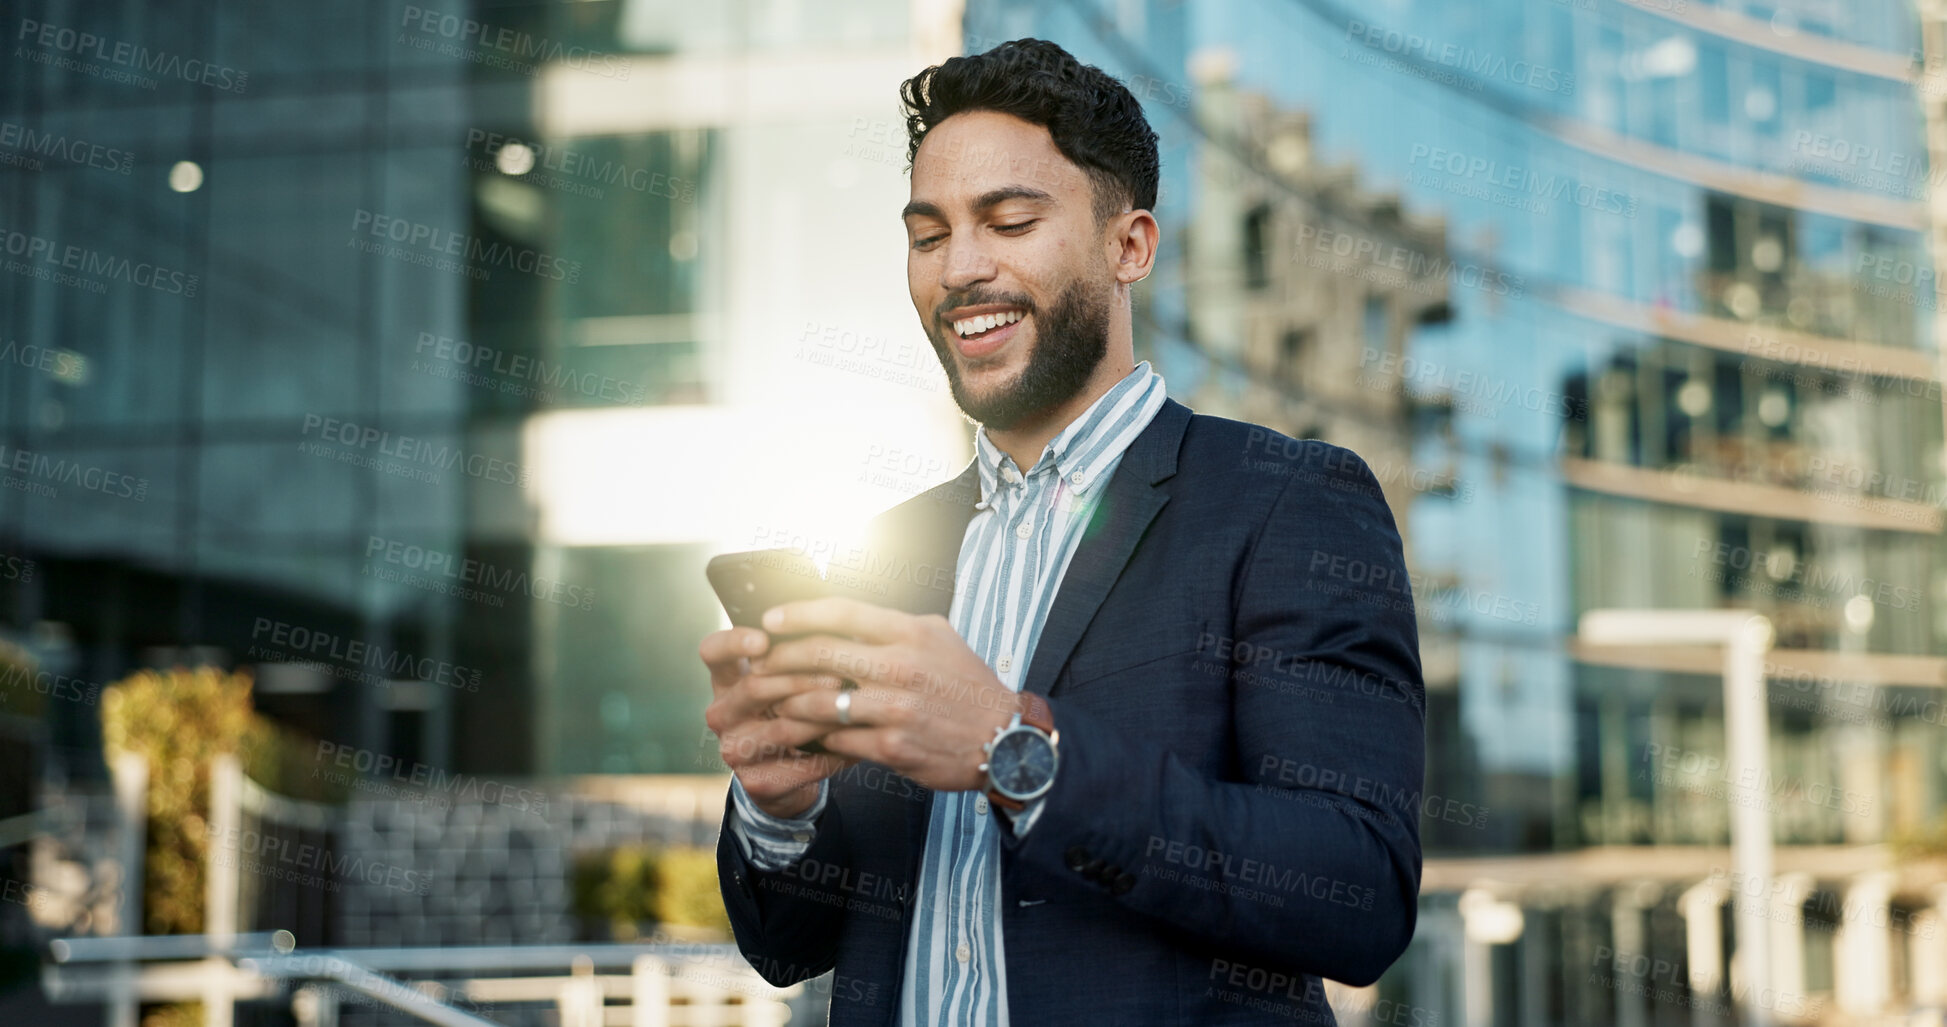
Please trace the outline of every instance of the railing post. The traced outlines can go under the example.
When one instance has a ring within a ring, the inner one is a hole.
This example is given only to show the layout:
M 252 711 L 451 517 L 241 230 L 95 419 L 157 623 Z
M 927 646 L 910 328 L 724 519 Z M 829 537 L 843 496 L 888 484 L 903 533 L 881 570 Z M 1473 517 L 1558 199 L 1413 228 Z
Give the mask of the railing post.
M 632 966 L 632 995 L 633 1027 L 669 1027 L 669 973 L 666 964 L 656 956 L 646 954 L 636 957 Z
M 206 939 L 213 953 L 230 949 L 236 944 L 240 884 L 241 768 L 236 754 L 222 753 L 211 759 L 210 771 L 209 847 L 206 864 L 206 891 L 204 915 Z M 234 1017 L 232 980 L 233 968 L 227 956 L 213 955 L 206 957 L 204 995 L 205 1027 L 231 1027 Z
M 150 769 L 146 757 L 136 752 L 120 752 L 114 759 L 111 770 L 119 830 L 119 860 L 123 876 L 118 912 L 117 933 L 126 936 L 140 936 L 146 932 L 143 920 L 148 777 Z M 113 993 L 108 1003 L 107 1027 L 137 1027 L 139 1008 L 136 981 L 136 964 L 120 963 L 115 966 Z

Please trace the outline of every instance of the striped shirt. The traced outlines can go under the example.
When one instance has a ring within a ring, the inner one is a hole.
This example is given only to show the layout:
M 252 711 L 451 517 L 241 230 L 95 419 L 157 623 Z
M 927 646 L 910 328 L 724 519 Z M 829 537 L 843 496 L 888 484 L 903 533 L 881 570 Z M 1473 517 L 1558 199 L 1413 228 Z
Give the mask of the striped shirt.
M 988 439 L 984 426 L 976 431 L 975 444 L 981 495 L 959 551 L 950 623 L 1008 688 L 1019 690 L 1049 609 L 1090 516 L 1129 444 L 1145 429 L 1166 399 L 1163 380 L 1145 360 L 1054 437 L 1026 475 Z M 1004 949 L 1001 935 L 999 841 L 987 797 L 979 790 L 934 793 L 901 992 L 900 1026 L 1008 1027 Z M 797 819 L 765 815 L 733 779 L 733 830 L 753 864 L 770 871 L 788 866 L 808 850 L 828 794 L 828 782 L 821 782 L 815 804 Z M 1038 799 L 1010 821 L 1018 836 L 1031 828 L 1043 805 Z

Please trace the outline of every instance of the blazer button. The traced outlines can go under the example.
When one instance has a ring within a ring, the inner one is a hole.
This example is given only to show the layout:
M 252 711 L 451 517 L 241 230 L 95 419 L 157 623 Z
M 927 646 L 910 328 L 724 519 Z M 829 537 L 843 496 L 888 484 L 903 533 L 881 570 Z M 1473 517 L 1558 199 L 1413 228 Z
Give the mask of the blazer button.
M 1116 876 L 1110 887 L 1111 893 L 1118 896 L 1125 894 L 1133 888 L 1137 879 L 1126 871 Z
M 1108 864 L 1102 859 L 1096 858 L 1090 860 L 1077 870 L 1087 878 L 1098 880 L 1103 868 Z
M 1080 846 L 1072 846 L 1063 852 L 1066 865 L 1072 870 L 1080 871 L 1090 858 L 1088 852 Z

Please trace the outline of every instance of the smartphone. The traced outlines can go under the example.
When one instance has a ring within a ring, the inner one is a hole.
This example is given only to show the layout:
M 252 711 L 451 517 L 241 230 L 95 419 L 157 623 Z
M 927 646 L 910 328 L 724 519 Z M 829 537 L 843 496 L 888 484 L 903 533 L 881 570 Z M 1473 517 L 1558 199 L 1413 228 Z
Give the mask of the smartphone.
M 783 603 L 834 595 L 837 591 L 829 586 L 813 561 L 802 553 L 787 548 L 723 554 L 712 558 L 706 568 L 706 575 L 734 625 L 762 630 L 761 617 L 766 610 Z
M 761 618 L 765 611 L 783 603 L 841 594 L 843 590 L 831 586 L 820 573 L 815 563 L 802 553 L 787 548 L 723 554 L 712 558 L 706 568 L 706 576 L 734 626 L 762 629 Z M 798 748 L 811 753 L 829 752 L 815 739 Z M 797 635 L 771 635 L 774 643 Z M 857 687 L 847 680 L 841 687 Z

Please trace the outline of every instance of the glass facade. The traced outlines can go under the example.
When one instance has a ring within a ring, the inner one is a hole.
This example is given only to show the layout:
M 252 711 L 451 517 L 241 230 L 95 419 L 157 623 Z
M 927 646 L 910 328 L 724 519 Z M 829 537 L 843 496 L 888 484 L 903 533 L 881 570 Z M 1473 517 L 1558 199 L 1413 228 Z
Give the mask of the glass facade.
M 1757 781 L 1803 927 L 1772 940 L 1773 1016 L 1792 1023 L 1939 1001 L 1935 977 L 1901 969 L 1932 952 L 1907 914 L 1932 908 L 1921 871 L 1898 871 L 1884 895 L 1848 852 L 1918 837 L 1940 821 L 1947 757 L 1938 743 L 1947 623 L 1941 392 L 1927 202 L 1932 193 L 1920 16 L 1908 4 L 1540 3 L 1343 5 L 1313 0 L 1199 6 L 1159 3 L 1036 5 L 999 0 L 968 5 L 969 44 L 1024 35 L 1051 37 L 1118 77 L 1193 83 L 1189 105 L 1145 104 L 1164 140 L 1184 140 L 1188 168 L 1234 163 L 1232 178 L 1200 172 L 1159 206 L 1166 240 L 1188 239 L 1193 267 L 1159 286 L 1156 308 L 1185 307 L 1187 329 L 1164 319 L 1138 329 L 1172 383 L 1208 380 L 1195 405 L 1352 446 L 1382 473 L 1403 436 L 1409 474 L 1450 481 L 1448 488 L 1387 490 L 1407 535 L 1428 676 L 1428 863 L 1419 937 L 1375 994 L 1415 1010 L 1477 1023 L 1635 1023 L 1732 1017 L 1743 977 L 1731 925 L 1725 691 L 1710 649 L 1590 647 L 1577 639 L 1581 615 L 1594 609 L 1752 609 L 1770 618 L 1768 766 Z M 1388 356 L 1364 253 L 1401 245 L 1397 212 L 1442 219 L 1445 245 L 1414 250 L 1448 279 L 1450 315 L 1418 318 Z M 1314 354 L 1363 352 L 1360 387 L 1412 401 L 1379 414 L 1390 433 L 1315 414 L 1335 390 Z M 1225 346 L 1264 316 L 1287 327 L 1275 393 L 1223 371 Z M 1302 302 L 1254 306 L 1256 292 L 1287 277 L 1289 295 L 1336 291 L 1365 316 L 1312 326 Z M 1600 953 L 1644 954 L 1676 967 L 1671 989 L 1603 962 Z M 1281 166 L 1267 124 L 1303 119 L 1301 155 Z M 1238 206 L 1236 174 L 1293 214 Z M 1499 901 L 1524 914 L 1513 938 L 1486 927 Z M 1329 214 L 1351 260 L 1317 260 Z M 1371 1023 L 1379 1008 L 1348 992 L 1340 1013 Z M 1487 814 L 1460 825 L 1446 798 Z M 1394 199 L 1354 209 L 1349 193 Z M 1466 856 L 1500 860 L 1476 877 Z

